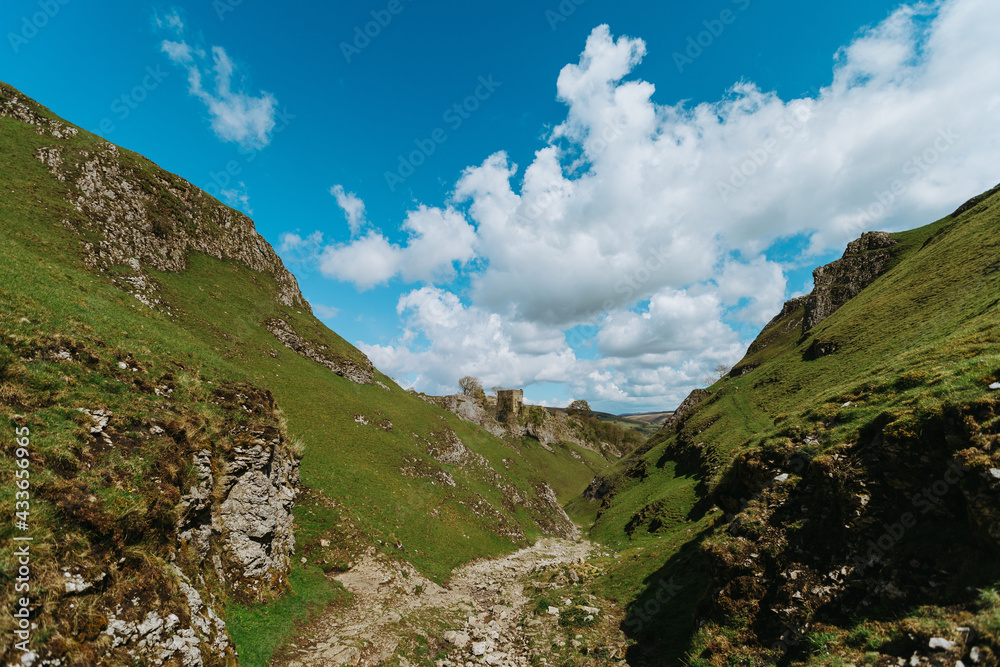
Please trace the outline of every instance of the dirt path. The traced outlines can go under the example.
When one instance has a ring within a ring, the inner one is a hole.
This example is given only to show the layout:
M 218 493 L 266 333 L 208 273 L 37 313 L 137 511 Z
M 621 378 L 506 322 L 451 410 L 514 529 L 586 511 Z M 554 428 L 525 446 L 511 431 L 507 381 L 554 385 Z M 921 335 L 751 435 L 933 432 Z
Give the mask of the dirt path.
M 502 558 L 474 562 L 454 571 L 449 587 L 441 587 L 420 575 L 412 566 L 391 562 L 378 554 L 366 555 L 353 569 L 336 577 L 356 596 L 352 607 L 323 617 L 309 628 L 306 634 L 272 663 L 273 667 L 309 667 L 351 665 L 379 665 L 389 661 L 407 667 L 412 660 L 433 661 L 442 667 L 468 665 L 519 666 L 531 664 L 531 655 L 544 655 L 552 644 L 557 613 L 536 617 L 533 608 L 526 608 L 525 582 L 530 574 L 583 565 L 594 546 L 588 542 L 549 538 Z M 410 658 L 396 656 L 405 652 Z

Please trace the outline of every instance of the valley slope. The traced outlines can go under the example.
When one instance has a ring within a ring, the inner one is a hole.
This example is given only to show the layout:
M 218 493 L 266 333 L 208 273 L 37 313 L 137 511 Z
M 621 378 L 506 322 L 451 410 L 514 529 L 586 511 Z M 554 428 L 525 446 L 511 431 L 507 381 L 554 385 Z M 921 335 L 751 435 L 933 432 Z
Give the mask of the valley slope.
M 15 590 L 16 537 L 32 538 L 27 612 L 33 626 L 25 646 L 36 658 L 66 665 L 131 664 L 133 659 L 195 665 L 263 664 L 309 615 L 350 597 L 329 575 L 346 569 L 371 548 L 412 564 L 438 583 L 469 559 L 509 552 L 547 534 L 569 537 L 578 533 L 538 468 L 557 471 L 558 497 L 567 501 L 609 462 L 599 455 L 584 460 L 563 448 L 549 451 L 530 439 L 498 438 L 405 391 L 313 316 L 293 277 L 246 217 L 141 157 L 71 125 L 4 83 L 0 85 L 0 434 L 2 443 L 0 505 L 8 517 L 27 507 L 24 528 L 5 521 L 0 529 L 0 572 L 4 609 L 15 609 L 22 594 Z M 18 497 L 15 471 L 30 473 L 30 488 Z M 11 638 L 18 621 L 4 612 L 0 634 Z M 19 662 L 21 650 L 5 644 L 2 660 Z
M 743 665 L 770 664 L 998 664 L 1000 641 L 1000 375 L 1000 187 L 974 199 L 937 223 L 899 234 L 869 233 L 850 245 L 842 260 L 816 270 L 813 294 L 788 302 L 757 338 L 742 361 L 712 387 L 694 392 L 656 435 L 571 504 L 575 511 L 597 513 L 591 536 L 622 551 L 595 589 L 630 606 L 623 626 L 635 641 L 629 664 Z

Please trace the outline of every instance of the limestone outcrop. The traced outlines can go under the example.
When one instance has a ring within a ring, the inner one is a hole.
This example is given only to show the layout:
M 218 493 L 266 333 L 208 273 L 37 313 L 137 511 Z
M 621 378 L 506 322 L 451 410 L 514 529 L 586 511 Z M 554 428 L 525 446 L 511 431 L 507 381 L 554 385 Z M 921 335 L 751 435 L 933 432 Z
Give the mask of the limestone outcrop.
M 225 581 L 236 598 L 245 602 L 266 600 L 283 587 L 294 550 L 294 539 L 292 510 L 299 483 L 298 462 L 283 441 L 280 433 L 275 427 L 254 428 L 243 433 L 231 451 L 222 456 L 207 449 L 192 453 L 193 474 L 196 481 L 181 498 L 182 514 L 177 526 L 178 539 L 194 548 L 200 563 L 210 563 L 221 581 Z M 250 397 L 240 393 L 234 400 L 240 409 Z
M 318 349 L 311 343 L 297 334 L 294 328 L 284 320 L 276 318 L 263 323 L 266 329 L 288 348 L 300 355 L 326 367 L 339 376 L 359 384 L 371 384 L 374 380 L 374 367 L 367 357 L 361 354 L 361 361 L 356 361 L 341 355 L 332 354 L 324 345 Z
M 805 315 L 803 323 L 803 332 L 808 332 L 857 295 L 885 272 L 892 257 L 891 249 L 898 242 L 886 232 L 868 232 L 850 243 L 841 259 L 813 270 L 814 290 L 804 299 Z
M 146 269 L 175 272 L 185 270 L 191 252 L 200 252 L 219 259 L 233 260 L 275 281 L 276 300 L 286 306 L 309 310 L 296 281 L 266 240 L 257 233 L 252 219 L 222 204 L 182 178 L 161 169 L 141 157 L 105 141 L 97 141 L 96 148 L 82 148 L 74 142 L 80 130 L 54 119 L 48 111 L 6 86 L 0 85 L 0 114 L 36 126 L 39 133 L 56 139 L 55 144 L 37 149 L 36 158 L 48 167 L 53 176 L 68 186 L 68 202 L 73 210 L 62 222 L 78 233 L 84 246 L 84 263 L 107 272 L 113 267 L 130 267 L 132 276 L 115 276 L 116 283 L 148 306 L 167 311 L 155 295 L 155 282 Z

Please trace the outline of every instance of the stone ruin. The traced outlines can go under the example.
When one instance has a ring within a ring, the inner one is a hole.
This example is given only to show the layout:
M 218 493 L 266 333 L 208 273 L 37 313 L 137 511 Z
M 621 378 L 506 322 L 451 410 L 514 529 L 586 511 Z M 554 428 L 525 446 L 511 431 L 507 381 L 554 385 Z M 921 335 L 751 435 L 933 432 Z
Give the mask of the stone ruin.
M 502 423 L 515 422 L 521 411 L 523 403 L 523 390 L 497 390 L 497 421 Z

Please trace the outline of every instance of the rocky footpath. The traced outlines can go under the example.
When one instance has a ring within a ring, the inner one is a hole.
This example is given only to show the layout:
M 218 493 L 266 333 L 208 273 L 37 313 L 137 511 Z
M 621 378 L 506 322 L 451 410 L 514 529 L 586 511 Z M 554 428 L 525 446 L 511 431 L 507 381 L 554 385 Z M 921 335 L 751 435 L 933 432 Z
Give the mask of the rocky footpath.
M 352 608 L 325 616 L 308 628 L 297 643 L 287 647 L 272 664 L 276 667 L 318 667 L 322 665 L 407 665 L 431 659 L 440 667 L 483 665 L 510 667 L 554 663 L 553 647 L 579 651 L 583 644 L 572 635 L 568 641 L 559 622 L 560 614 L 582 614 L 588 624 L 608 615 L 606 632 L 619 642 L 623 641 L 605 603 L 596 600 L 582 605 L 567 597 L 536 614 L 532 592 L 544 588 L 558 599 L 562 588 L 580 580 L 575 570 L 584 570 L 594 548 L 589 542 L 549 538 L 505 557 L 478 561 L 455 570 L 448 585 L 442 587 L 420 575 L 410 564 L 390 561 L 372 549 L 350 570 L 335 577 L 355 596 Z

